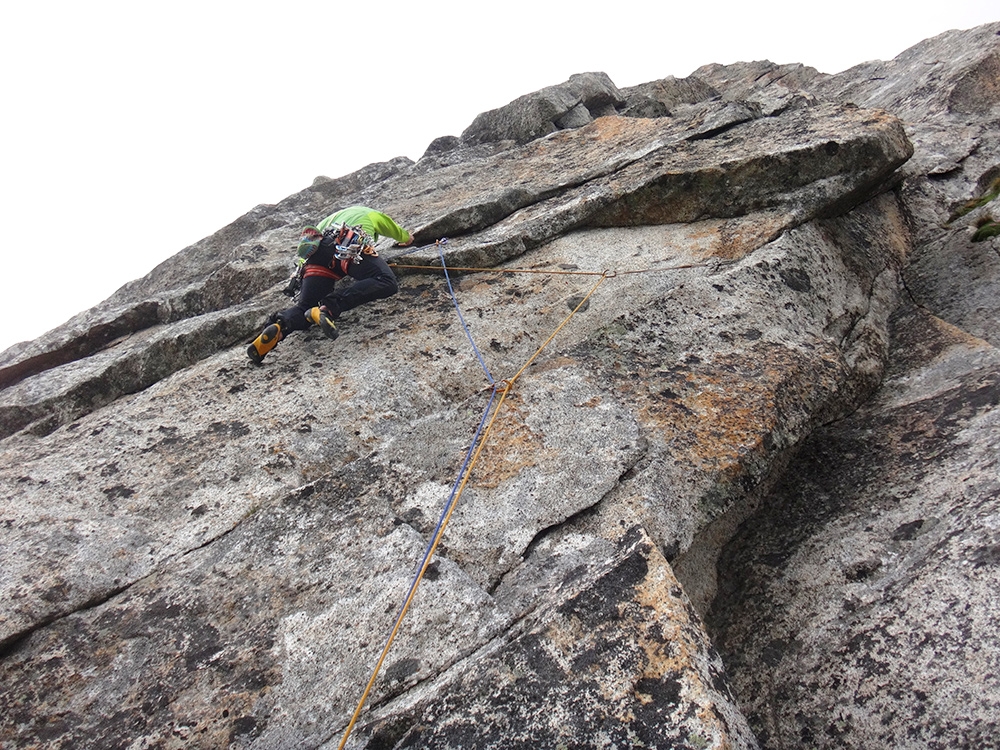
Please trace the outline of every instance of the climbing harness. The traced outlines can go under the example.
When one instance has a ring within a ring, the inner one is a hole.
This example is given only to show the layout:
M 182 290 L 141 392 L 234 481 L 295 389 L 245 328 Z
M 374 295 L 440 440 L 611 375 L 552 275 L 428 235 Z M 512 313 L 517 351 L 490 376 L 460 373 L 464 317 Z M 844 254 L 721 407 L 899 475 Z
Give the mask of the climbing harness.
M 376 256 L 378 254 L 370 237 L 361 226 L 351 226 L 341 223 L 331 225 L 324 233 L 314 226 L 307 226 L 302 230 L 296 250 L 295 266 L 282 291 L 287 296 L 294 298 L 301 287 L 307 261 L 319 250 L 321 243 L 329 238 L 334 246 L 334 257 L 340 261 L 360 263 L 362 254 Z
M 351 226 L 341 223 L 336 223 L 327 228 L 323 235 L 323 240 L 330 240 L 334 246 L 334 255 L 336 259 L 360 263 L 362 254 L 377 256 L 373 241 L 361 226 Z

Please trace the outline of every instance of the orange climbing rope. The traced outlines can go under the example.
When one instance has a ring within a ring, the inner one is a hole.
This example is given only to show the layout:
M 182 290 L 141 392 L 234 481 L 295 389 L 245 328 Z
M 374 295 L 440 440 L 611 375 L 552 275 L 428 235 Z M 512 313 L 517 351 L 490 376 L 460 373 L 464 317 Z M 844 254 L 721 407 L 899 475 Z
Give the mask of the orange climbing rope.
M 408 265 L 389 263 L 392 268 L 432 271 L 447 271 L 477 273 L 515 274 L 575 275 L 598 276 L 612 277 L 618 275 L 650 273 L 705 267 L 712 264 L 708 262 L 693 263 L 653 268 L 633 269 L 617 271 L 598 271 L 539 269 L 512 268 L 508 269 L 502 268 L 461 267 L 426 265 Z
M 378 675 L 416 594 L 417 589 L 429 565 L 461 496 L 467 485 L 473 470 L 484 448 L 488 442 L 493 427 L 514 384 L 573 317 L 586 303 L 604 281 L 615 274 L 606 271 L 601 272 L 597 281 L 571 312 L 567 315 L 513 376 L 493 384 L 493 390 L 500 393 L 500 399 L 493 410 L 487 426 L 480 436 L 478 444 L 460 479 L 456 493 L 431 542 L 420 569 L 410 589 L 382 651 L 342 737 L 338 750 L 343 750 L 377 679 Z
M 498 273 L 511 273 L 558 275 L 583 275 L 598 276 L 604 273 L 600 271 L 595 271 L 539 269 L 508 269 L 469 267 L 461 267 L 426 265 L 406 265 L 389 263 L 391 267 L 396 268 L 415 269 L 429 271 L 445 270 L 459 272 Z
M 556 328 L 553 332 L 532 355 L 515 375 L 507 381 L 509 385 L 512 385 L 534 361 L 569 321 L 587 302 L 597 289 L 606 279 L 615 276 L 612 272 L 604 271 L 600 277 L 590 290 L 580 301 L 570 313 Z
M 420 568 L 413 581 L 392 629 L 341 739 L 337 750 L 343 750 L 373 688 L 385 660 L 416 594 L 418 588 L 441 540 L 453 513 L 484 448 L 488 443 L 493 427 L 514 384 L 569 322 L 584 306 L 605 280 L 621 274 L 639 273 L 672 270 L 705 266 L 707 263 L 688 264 L 662 268 L 625 271 L 599 271 L 475 268 L 446 266 L 442 252 L 441 266 L 409 266 L 390 264 L 397 268 L 411 268 L 429 270 L 454 271 L 489 273 L 534 273 L 556 275 L 586 275 L 599 277 L 586 294 L 512 377 L 491 383 L 492 395 L 500 394 L 500 399 L 494 407 L 485 428 L 477 434 L 478 440 L 470 449 L 470 458 L 464 466 L 456 484 L 456 489 L 428 547 Z M 493 380 L 487 370 L 487 377 Z

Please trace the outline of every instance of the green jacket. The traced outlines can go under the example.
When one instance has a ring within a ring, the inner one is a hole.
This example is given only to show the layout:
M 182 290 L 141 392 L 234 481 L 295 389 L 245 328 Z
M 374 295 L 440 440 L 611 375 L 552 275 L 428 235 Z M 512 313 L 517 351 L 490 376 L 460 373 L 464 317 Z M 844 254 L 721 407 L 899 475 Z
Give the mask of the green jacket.
M 400 243 L 405 243 L 411 239 L 411 234 L 385 214 L 363 206 L 352 206 L 341 210 L 323 219 L 316 227 L 323 233 L 330 225 L 337 223 L 343 223 L 349 226 L 360 226 L 376 243 L 381 236 L 388 236 Z

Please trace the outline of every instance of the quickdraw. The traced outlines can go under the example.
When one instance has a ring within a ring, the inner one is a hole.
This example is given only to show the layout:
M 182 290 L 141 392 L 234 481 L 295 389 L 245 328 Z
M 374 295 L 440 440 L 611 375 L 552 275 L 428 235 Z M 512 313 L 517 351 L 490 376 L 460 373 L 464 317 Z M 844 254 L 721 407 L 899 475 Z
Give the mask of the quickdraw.
M 377 256 L 378 254 L 371 239 L 361 226 L 349 226 L 345 224 L 333 224 L 323 234 L 323 240 L 330 239 L 334 245 L 334 256 L 339 260 L 345 260 L 360 263 L 362 254 Z

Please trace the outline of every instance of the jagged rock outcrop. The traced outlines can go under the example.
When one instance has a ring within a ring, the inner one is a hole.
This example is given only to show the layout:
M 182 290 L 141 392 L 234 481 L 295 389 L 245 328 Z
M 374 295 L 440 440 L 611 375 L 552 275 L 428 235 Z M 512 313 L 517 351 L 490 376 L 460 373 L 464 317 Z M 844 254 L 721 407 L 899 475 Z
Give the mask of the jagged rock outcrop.
M 523 144 L 562 129 L 583 127 L 598 117 L 617 114 L 617 109 L 625 103 L 621 93 L 605 73 L 586 73 L 571 76 L 567 82 L 525 95 L 503 107 L 480 114 L 461 135 L 460 143 L 471 145 L 511 140 L 518 144 Z
M 702 68 L 693 75 L 619 91 L 605 74 L 584 74 L 480 116 L 461 136 L 437 139 L 417 163 L 402 158 L 315 184 L 274 206 L 260 206 L 46 336 L 8 351 L 0 373 L 3 551 L 0 582 L 0 745 L 337 747 L 492 397 L 505 394 L 434 561 L 395 642 L 348 747 L 606 747 L 989 746 L 999 691 L 990 627 L 996 590 L 995 347 L 997 239 L 971 243 L 971 226 L 984 221 L 998 168 L 997 24 L 934 38 L 888 63 L 872 63 L 836 76 L 764 62 Z M 289 338 L 257 369 L 245 367 L 243 344 L 285 299 L 279 294 L 299 227 L 347 203 L 373 204 L 400 218 L 424 244 L 446 235 L 449 243 L 395 256 L 403 282 L 399 295 L 348 314 L 336 343 L 311 332 Z M 442 280 L 439 260 L 473 270 Z

